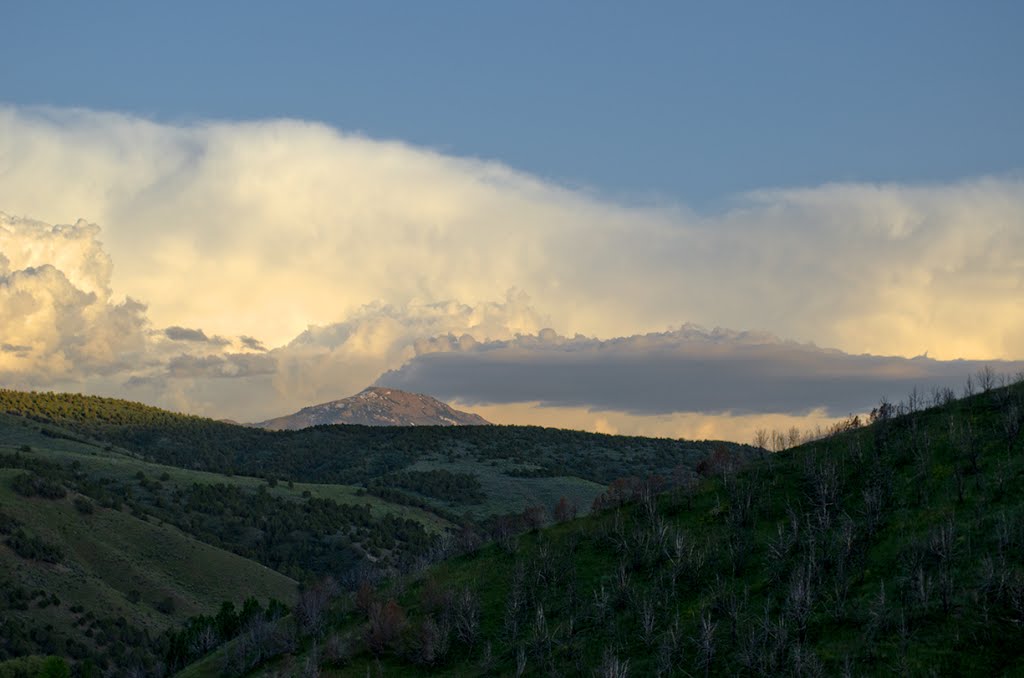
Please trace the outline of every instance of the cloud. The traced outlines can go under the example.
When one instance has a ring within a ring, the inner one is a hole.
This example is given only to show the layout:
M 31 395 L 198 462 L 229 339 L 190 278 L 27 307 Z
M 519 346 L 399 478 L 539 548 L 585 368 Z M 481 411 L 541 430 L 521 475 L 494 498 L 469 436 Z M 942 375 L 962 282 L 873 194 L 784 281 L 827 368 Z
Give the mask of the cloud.
M 136 366 L 144 360 L 147 324 L 144 305 L 130 298 L 117 302 L 111 298 L 109 283 L 111 263 L 97 240 L 98 228 L 80 221 L 73 225 L 53 226 L 0 213 L 0 339 L 5 349 L 0 352 L 0 377 L 6 384 L 30 387 L 50 383 L 58 379 L 74 379 L 96 374 L 107 374 Z
M 165 329 L 164 333 L 166 337 L 174 341 L 192 341 L 207 342 L 208 338 L 204 332 L 200 329 L 191 329 L 174 326 Z
M 516 288 L 530 295 L 536 312 L 562 332 L 608 337 L 660 331 L 684 321 L 735 327 L 754 327 L 856 353 L 912 356 L 927 351 L 938 358 L 1024 358 L 1024 316 L 1017 311 L 1024 284 L 1019 267 L 1024 250 L 1024 184 L 1017 178 L 983 178 L 937 186 L 846 184 L 751 193 L 717 214 L 697 215 L 678 205 L 627 206 L 542 181 L 494 162 L 455 157 L 393 141 L 376 141 L 300 120 L 161 124 L 123 114 L 0 106 L 0 208 L 59 222 L 83 215 L 103 226 L 109 251 L 118 264 L 112 283 L 119 293 L 146 300 L 156 326 L 200 327 L 221 336 L 259 336 L 271 346 L 281 346 L 310 324 L 323 327 L 344 321 L 371 303 L 403 306 L 453 300 L 475 308 Z
M 536 425 L 623 435 L 636 435 L 697 440 L 732 440 L 747 443 L 753 442 L 757 430 L 786 431 L 794 427 L 804 433 L 827 430 L 830 426 L 847 417 L 833 417 L 818 409 L 801 415 L 783 414 L 723 414 L 678 413 L 663 415 L 640 415 L 614 411 L 596 411 L 581 407 L 557 407 L 534 402 L 499 404 L 462 403 L 455 401 L 457 406 L 479 414 L 489 421 L 505 424 Z
M 604 341 L 583 337 L 565 338 L 547 329 L 534 336 L 519 336 L 512 340 L 470 343 L 450 337 L 433 340 L 427 350 L 399 369 L 386 373 L 377 381 L 380 385 L 432 394 L 441 398 L 471 404 L 537 403 L 544 406 L 620 412 L 636 415 L 699 414 L 784 414 L 801 416 L 817 411 L 830 418 L 866 411 L 881 398 L 900 399 L 916 387 L 923 396 L 936 389 L 956 387 L 985 365 L 980 362 L 854 355 L 776 338 L 767 334 L 716 329 L 711 332 L 688 324 L 677 331 L 633 336 Z M 991 365 L 999 372 L 1009 375 L 1024 371 L 1024 362 L 1002 362 Z
M 198 356 L 183 354 L 169 360 L 167 364 L 167 376 L 174 378 L 211 378 L 215 379 L 226 378 L 240 378 L 274 374 L 276 370 L 276 362 L 271 356 L 248 354 L 235 354 Z
M 345 321 L 323 326 L 311 326 L 285 346 L 269 352 L 278 362 L 279 368 L 274 379 L 274 387 L 279 403 L 309 404 L 351 395 L 372 383 L 386 370 L 397 368 L 427 349 L 435 336 L 464 336 L 466 341 L 509 338 L 521 333 L 533 331 L 545 321 L 532 307 L 530 299 L 521 293 L 509 291 L 502 300 L 469 305 L 455 302 L 411 303 L 402 305 L 370 304 L 357 310 Z
M 176 326 L 171 326 L 164 329 L 164 335 L 173 341 L 183 341 L 209 343 L 222 346 L 230 345 L 230 341 L 220 336 L 208 337 L 202 329 L 193 329 Z
M 244 347 L 256 351 L 266 351 L 267 349 L 263 343 L 254 337 L 243 335 L 238 339 Z
M 352 135 L 315 123 L 291 120 L 162 124 L 132 116 L 77 110 L 0 106 L 0 209 L 27 217 L 0 216 L 0 377 L 6 385 L 86 390 L 250 422 L 356 392 L 385 374 L 411 388 L 542 418 L 557 410 L 590 427 L 624 430 L 717 430 L 709 413 L 727 411 L 749 423 L 765 416 L 824 418 L 871 404 L 886 393 L 958 381 L 977 364 L 947 359 L 1024 359 L 1024 274 L 1024 182 L 1016 178 L 979 178 L 936 186 L 847 184 L 754 192 L 715 214 L 695 214 L 680 205 L 624 205 L 551 184 L 496 163 Z M 759 332 L 664 331 L 686 322 L 770 330 L 775 335 L 837 347 L 833 352 Z

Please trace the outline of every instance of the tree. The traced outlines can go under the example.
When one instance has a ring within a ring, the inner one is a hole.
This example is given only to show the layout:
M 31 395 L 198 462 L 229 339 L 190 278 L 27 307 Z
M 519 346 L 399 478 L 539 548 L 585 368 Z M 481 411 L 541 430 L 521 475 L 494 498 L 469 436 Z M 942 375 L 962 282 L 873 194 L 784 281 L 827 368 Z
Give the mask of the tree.
M 539 530 L 545 524 L 545 511 L 542 505 L 528 506 L 523 510 L 522 517 L 525 524 L 530 530 Z
M 366 643 L 374 654 L 379 655 L 396 644 L 407 624 L 405 612 L 394 599 L 389 599 L 386 603 L 382 604 L 378 602 L 371 605 L 369 613 L 369 622 L 365 636 Z
M 553 510 L 553 516 L 555 521 L 561 523 L 575 518 L 577 513 L 577 507 L 575 503 L 570 503 L 564 495 L 558 501 Z
M 328 578 L 302 592 L 295 611 L 296 619 L 303 633 L 318 638 L 324 633 L 326 622 L 325 615 L 332 599 L 337 594 L 337 587 L 333 579 Z

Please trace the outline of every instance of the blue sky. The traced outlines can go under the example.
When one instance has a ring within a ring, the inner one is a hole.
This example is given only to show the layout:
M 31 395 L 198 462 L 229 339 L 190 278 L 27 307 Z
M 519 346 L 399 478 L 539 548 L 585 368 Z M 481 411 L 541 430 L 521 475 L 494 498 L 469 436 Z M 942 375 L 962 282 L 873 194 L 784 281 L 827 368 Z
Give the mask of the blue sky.
M 0 44 L 0 100 L 17 105 L 40 104 L 120 111 L 171 123 L 204 119 L 249 120 L 284 116 L 325 122 L 340 129 L 430 147 L 448 154 L 494 159 L 557 183 L 588 189 L 622 202 L 680 202 L 703 211 L 741 192 L 768 187 L 811 186 L 834 181 L 927 183 L 1020 172 L 1024 156 L 1023 5 L 1011 2 L 771 3 L 440 2 L 436 3 L 91 2 L 87 3 L 10 2 L 0 11 L 7 29 Z

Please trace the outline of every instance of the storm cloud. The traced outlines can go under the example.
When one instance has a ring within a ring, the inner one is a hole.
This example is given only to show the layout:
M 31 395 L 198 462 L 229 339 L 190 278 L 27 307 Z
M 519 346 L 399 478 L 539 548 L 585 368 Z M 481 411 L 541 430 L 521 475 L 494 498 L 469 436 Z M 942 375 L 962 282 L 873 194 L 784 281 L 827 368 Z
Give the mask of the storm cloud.
M 0 106 L 0 209 L 60 224 L 80 216 L 103 226 L 106 249 L 118 264 L 110 283 L 118 295 L 144 300 L 155 326 L 202 327 L 208 335 L 258 337 L 269 346 L 282 346 L 310 325 L 327 326 L 347 320 L 366 306 L 451 302 L 473 306 L 504 298 L 510 289 L 528 294 L 538 314 L 559 331 L 606 338 L 661 331 L 684 322 L 758 329 L 855 353 L 983 359 L 1024 359 L 1024 279 L 1019 265 L 1024 252 L 1024 186 L 1019 177 L 975 177 L 940 185 L 845 183 L 763 190 L 736 197 L 715 213 L 699 214 L 678 203 L 623 204 L 584 190 L 569 189 L 491 161 L 450 155 L 394 141 L 370 139 L 313 122 L 294 120 L 165 124 L 127 115 L 79 110 Z M 75 278 L 61 262 L 50 263 Z
M 783 413 L 801 415 L 820 410 L 833 417 L 867 411 L 882 398 L 901 399 L 916 388 L 923 398 L 939 389 L 959 388 L 967 377 L 988 366 L 1008 376 L 1024 371 L 1024 362 L 940 361 L 921 356 L 914 358 L 854 355 L 776 338 L 772 335 L 719 329 L 708 331 L 689 325 L 678 330 L 602 341 L 584 337 L 565 338 L 548 331 L 511 340 L 478 343 L 445 336 L 420 345 L 424 352 L 403 367 L 383 375 L 378 384 L 408 390 L 429 392 L 443 398 L 466 403 L 494 404 L 532 402 L 554 407 L 579 407 L 600 411 L 619 411 L 637 415 L 658 415 L 678 413 L 731 414 Z

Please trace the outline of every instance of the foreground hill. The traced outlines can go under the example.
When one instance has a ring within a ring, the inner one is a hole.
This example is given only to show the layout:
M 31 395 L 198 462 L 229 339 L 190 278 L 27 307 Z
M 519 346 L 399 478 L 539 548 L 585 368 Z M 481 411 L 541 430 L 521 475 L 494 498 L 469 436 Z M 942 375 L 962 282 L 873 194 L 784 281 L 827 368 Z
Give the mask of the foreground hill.
M 258 427 L 273 430 L 295 430 L 319 425 L 350 424 L 373 426 L 430 426 L 489 425 L 487 421 L 478 415 L 457 410 L 438 400 L 426 395 L 379 387 L 370 387 L 351 397 L 304 408 L 293 414 L 253 424 Z
M 127 507 L 106 506 L 54 479 L 54 459 L 64 455 L 86 457 L 85 446 L 67 440 L 49 438 L 12 417 L 0 418 L 0 676 L 6 660 L 27 655 L 57 655 L 90 662 L 99 670 L 140 668 L 162 662 L 167 642 L 165 634 L 178 628 L 193 616 L 215 614 L 226 601 L 240 607 L 245 600 L 294 602 L 298 588 L 295 581 L 258 563 L 199 540 L 171 524 L 152 519 Z
M 744 463 L 719 454 L 702 466 L 703 479 L 658 495 L 649 484 L 623 485 L 605 495 L 607 510 L 496 543 L 384 586 L 363 586 L 355 597 L 338 597 L 325 625 L 306 625 L 307 639 L 293 651 L 263 662 L 259 675 L 293 675 L 314 670 L 330 676 L 495 675 L 691 676 L 696 675 L 1024 675 L 1024 383 L 928 408 L 882 404 L 870 424 L 765 459 Z

